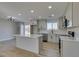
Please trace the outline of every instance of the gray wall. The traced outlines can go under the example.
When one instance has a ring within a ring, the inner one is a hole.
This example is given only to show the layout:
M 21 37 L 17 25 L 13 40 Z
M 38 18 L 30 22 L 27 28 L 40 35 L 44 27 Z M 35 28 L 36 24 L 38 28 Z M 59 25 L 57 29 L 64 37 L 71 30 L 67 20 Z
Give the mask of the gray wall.
M 12 39 L 14 34 L 18 33 L 17 27 L 16 24 L 5 19 L 1 19 L 0 17 L 0 41 L 2 41 Z

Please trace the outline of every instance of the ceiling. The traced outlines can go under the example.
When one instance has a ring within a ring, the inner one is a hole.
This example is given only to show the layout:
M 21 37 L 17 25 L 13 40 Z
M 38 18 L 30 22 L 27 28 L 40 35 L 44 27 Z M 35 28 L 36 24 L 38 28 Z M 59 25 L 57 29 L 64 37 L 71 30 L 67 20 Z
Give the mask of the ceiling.
M 0 2 L 0 17 L 5 18 L 5 20 L 8 16 L 12 16 L 16 18 L 16 20 L 20 20 L 21 21 L 25 20 L 25 21 L 29 20 L 33 20 L 42 18 L 47 19 L 56 20 L 57 19 L 64 14 L 66 8 L 68 3 L 66 2 Z M 52 6 L 52 8 L 50 9 L 48 9 L 48 6 Z M 31 13 L 30 10 L 34 10 L 34 13 Z M 53 14 L 54 14 L 54 16 L 50 16 Z

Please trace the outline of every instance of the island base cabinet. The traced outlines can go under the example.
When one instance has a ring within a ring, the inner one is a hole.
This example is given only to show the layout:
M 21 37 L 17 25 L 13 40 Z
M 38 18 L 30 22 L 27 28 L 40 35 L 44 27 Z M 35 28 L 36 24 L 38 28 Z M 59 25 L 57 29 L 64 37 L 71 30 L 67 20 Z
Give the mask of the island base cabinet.
M 32 38 L 20 37 L 16 37 L 16 47 L 23 49 L 28 51 L 33 52 L 37 54 L 39 54 L 39 39 L 37 37 L 36 39 Z

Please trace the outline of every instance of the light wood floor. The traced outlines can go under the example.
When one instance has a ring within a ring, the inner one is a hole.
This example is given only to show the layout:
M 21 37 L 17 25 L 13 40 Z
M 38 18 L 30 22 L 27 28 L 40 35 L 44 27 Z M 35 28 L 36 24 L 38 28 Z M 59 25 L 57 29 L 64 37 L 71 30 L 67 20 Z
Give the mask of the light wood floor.
M 47 42 L 45 43 L 44 41 L 43 46 L 43 47 L 41 51 L 41 55 L 47 57 L 59 57 L 59 53 L 58 50 L 59 52 L 58 48 L 58 44 L 49 42 Z
M 36 54 L 29 51 L 27 51 L 20 49 L 14 46 L 16 46 L 16 41 L 14 40 L 10 40 L 8 41 L 0 42 L 0 57 L 45 57 L 43 56 L 48 57 L 58 57 L 59 56 L 58 49 L 58 44 L 52 43 L 46 42 L 48 43 L 43 43 L 42 46 L 41 55 Z

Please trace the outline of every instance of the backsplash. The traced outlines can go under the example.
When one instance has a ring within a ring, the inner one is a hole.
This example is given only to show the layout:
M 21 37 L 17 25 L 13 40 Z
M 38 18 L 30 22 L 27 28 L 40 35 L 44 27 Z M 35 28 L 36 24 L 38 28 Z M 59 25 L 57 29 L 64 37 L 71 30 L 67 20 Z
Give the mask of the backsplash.
M 69 31 L 74 31 L 75 33 L 75 39 L 78 40 L 79 40 L 79 27 L 74 27 L 76 28 L 70 28 L 66 30 Z
M 79 27 L 75 27 L 71 28 L 68 28 L 67 31 L 70 31 L 79 32 Z

